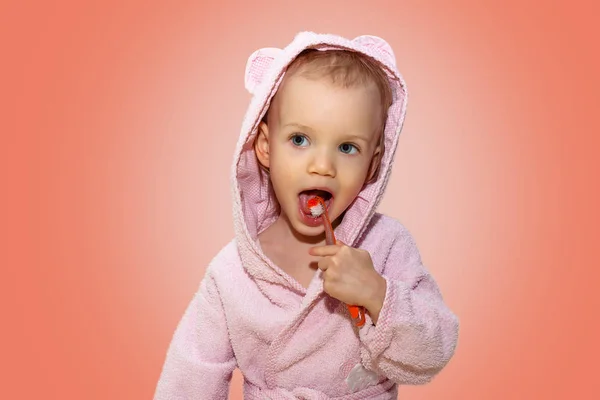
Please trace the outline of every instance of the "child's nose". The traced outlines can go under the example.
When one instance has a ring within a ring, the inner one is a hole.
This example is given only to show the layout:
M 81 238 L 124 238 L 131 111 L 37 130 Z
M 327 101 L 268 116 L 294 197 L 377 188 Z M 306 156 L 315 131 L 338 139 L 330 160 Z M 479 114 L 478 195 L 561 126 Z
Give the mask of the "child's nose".
M 310 161 L 308 171 L 312 174 L 317 174 L 325 176 L 335 177 L 336 173 L 335 162 L 334 164 L 333 158 L 328 152 L 324 151 L 319 151 L 314 154 Z

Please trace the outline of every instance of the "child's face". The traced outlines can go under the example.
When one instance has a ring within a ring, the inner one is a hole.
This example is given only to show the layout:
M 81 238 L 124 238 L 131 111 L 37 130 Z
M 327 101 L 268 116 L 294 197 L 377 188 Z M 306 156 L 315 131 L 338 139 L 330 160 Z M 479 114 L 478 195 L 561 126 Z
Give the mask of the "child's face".
M 262 164 L 270 169 L 270 178 L 282 212 L 287 218 L 296 232 L 305 236 L 314 236 L 323 232 L 322 226 L 310 223 L 301 209 L 300 193 L 313 188 L 326 188 L 333 196 L 328 205 L 328 213 L 332 221 L 339 217 L 359 193 L 378 158 L 373 156 L 379 152 L 378 146 L 381 129 L 381 107 L 379 93 L 375 85 L 361 86 L 346 88 L 332 84 L 327 78 L 311 79 L 296 75 L 286 79 L 273 101 L 267 124 L 262 123 L 257 145 L 257 155 Z

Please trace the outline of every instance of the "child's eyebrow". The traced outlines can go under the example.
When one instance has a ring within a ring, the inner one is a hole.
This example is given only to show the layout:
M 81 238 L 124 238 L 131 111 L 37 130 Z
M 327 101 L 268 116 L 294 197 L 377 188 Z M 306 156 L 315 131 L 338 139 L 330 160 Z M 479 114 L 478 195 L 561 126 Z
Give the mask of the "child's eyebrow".
M 345 135 L 345 139 L 346 138 L 350 140 L 355 140 L 362 141 L 366 143 L 370 142 L 369 141 L 369 139 L 363 136 L 354 134 L 350 134 L 352 135 Z
M 294 123 L 289 123 L 285 125 L 284 124 L 283 128 L 289 127 L 293 127 L 303 131 L 313 132 L 313 129 L 310 127 L 302 124 Z

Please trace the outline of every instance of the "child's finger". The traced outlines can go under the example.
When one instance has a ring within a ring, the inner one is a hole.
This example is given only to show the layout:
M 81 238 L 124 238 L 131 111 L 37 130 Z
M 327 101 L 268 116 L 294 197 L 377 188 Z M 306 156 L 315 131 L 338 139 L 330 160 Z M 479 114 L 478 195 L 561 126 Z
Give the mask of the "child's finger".
M 339 245 L 323 245 L 325 246 L 321 246 L 311 247 L 309 250 L 309 254 L 315 256 L 330 256 L 335 255 L 339 251 L 340 247 Z

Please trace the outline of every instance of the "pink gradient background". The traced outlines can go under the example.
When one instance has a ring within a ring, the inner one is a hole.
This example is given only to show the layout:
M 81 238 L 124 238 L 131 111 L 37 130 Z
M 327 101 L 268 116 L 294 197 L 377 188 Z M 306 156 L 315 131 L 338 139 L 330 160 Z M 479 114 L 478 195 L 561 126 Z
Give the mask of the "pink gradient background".
M 285 46 L 300 29 L 336 33 L 352 37 L 367 33 L 382 36 L 392 44 L 409 88 L 409 108 L 392 178 L 380 211 L 400 219 L 414 234 L 425 262 L 440 284 L 446 300 L 462 321 L 457 353 L 446 369 L 428 386 L 400 388 L 402 399 L 600 399 L 598 372 L 599 338 L 598 181 L 600 79 L 598 9 L 592 2 L 572 1 L 550 6 L 548 2 L 402 1 L 291 2 L 282 0 L 266 2 L 170 2 L 166 1 L 46 2 L 11 1 L 0 6 L 0 40 L 2 52 L 2 227 L 2 397 L 8 399 L 151 399 L 172 333 L 203 276 L 207 263 L 233 236 L 229 179 L 231 157 L 249 97 L 242 84 L 246 57 L 258 47 Z M 242 399 L 241 375 L 235 371 L 230 399 Z

